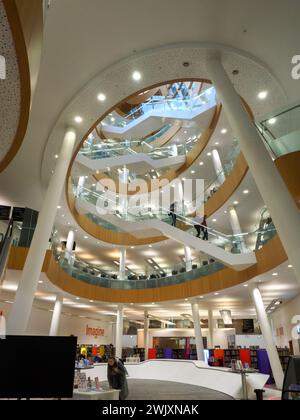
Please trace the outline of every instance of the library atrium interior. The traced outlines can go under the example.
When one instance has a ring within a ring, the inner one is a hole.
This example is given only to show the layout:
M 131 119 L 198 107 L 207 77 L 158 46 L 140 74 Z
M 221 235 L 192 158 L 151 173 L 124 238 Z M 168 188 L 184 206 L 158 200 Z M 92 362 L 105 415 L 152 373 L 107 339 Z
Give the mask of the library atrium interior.
M 0 365 L 0 398 L 61 398 L 111 400 L 300 399 L 300 70 L 299 27 L 300 3 L 296 0 L 227 0 L 163 0 L 109 0 L 0 0 L 0 355 L 4 366 Z M 41 386 L 38 379 L 18 384 L 13 379 L 21 367 L 16 363 L 33 356 L 37 362 L 24 367 L 23 375 L 39 378 L 41 363 L 49 380 Z M 60 381 L 57 376 L 56 356 L 61 360 Z

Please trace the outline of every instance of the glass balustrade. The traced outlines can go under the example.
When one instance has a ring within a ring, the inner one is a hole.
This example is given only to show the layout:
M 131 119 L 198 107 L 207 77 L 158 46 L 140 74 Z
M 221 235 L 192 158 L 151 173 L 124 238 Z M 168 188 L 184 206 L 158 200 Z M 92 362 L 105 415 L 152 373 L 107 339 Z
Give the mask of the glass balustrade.
M 274 158 L 300 150 L 300 105 L 296 105 L 263 121 L 256 126 L 264 139 Z
M 161 113 L 183 111 L 193 112 L 199 110 L 207 104 L 216 100 L 216 92 L 214 87 L 210 87 L 200 94 L 193 96 L 184 96 L 178 95 L 177 97 L 167 96 L 153 96 L 143 103 L 135 107 L 125 116 L 121 116 L 115 111 L 105 118 L 101 123 L 103 127 L 107 126 L 120 127 L 125 127 L 133 121 L 147 114 L 154 113 L 152 112 Z

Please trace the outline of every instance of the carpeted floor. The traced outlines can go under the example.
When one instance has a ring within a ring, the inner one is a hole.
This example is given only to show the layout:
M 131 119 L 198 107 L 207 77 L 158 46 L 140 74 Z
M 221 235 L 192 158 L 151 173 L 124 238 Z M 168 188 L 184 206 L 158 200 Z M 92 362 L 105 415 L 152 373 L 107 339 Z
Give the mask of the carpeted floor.
M 129 394 L 127 400 L 233 400 L 230 396 L 206 388 L 172 382 L 149 380 L 142 380 L 132 379 L 128 378 Z

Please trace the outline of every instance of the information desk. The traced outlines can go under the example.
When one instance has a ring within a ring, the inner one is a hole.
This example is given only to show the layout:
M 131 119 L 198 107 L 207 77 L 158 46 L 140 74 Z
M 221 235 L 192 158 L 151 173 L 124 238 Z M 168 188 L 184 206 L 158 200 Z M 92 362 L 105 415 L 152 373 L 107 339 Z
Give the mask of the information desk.
M 222 368 L 210 367 L 204 362 L 188 360 L 163 360 L 151 360 L 136 364 L 125 364 L 127 370 L 130 378 L 135 379 L 140 379 L 166 381 L 188 384 L 206 388 L 226 394 L 236 399 L 243 399 L 243 390 L 241 376 L 234 373 L 229 368 Z M 257 373 L 249 373 L 246 377 L 248 395 L 250 399 L 255 399 L 254 389 L 263 389 L 270 376 L 268 375 Z M 95 367 L 88 375 L 92 378 L 99 377 L 99 381 L 107 381 L 107 364 L 96 364 Z
M 119 390 L 111 390 L 95 391 L 91 391 L 85 392 L 77 390 L 74 390 L 73 396 L 73 400 L 119 400 Z

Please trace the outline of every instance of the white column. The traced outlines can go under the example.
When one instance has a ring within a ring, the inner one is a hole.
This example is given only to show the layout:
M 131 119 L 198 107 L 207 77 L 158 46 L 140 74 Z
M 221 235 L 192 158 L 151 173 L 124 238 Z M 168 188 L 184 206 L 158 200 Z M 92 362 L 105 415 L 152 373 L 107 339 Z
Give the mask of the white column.
M 214 330 L 215 326 L 213 316 L 213 312 L 212 310 L 208 310 L 208 319 L 209 337 L 209 341 L 208 345 L 210 349 L 214 349 Z
M 197 356 L 197 360 L 201 361 L 205 361 L 204 352 L 203 340 L 202 335 L 200 320 L 199 311 L 199 306 L 197 302 L 198 301 L 192 301 L 191 305 L 192 307 L 192 312 L 194 327 L 196 344 Z
M 127 216 L 128 212 L 128 204 L 127 187 L 129 174 L 129 170 L 124 166 L 124 167 L 120 173 L 119 177 L 121 185 L 120 186 L 120 195 L 119 199 L 121 214 L 125 216 Z
M 116 337 L 115 341 L 116 349 L 116 356 L 117 358 L 121 358 L 122 356 L 122 350 L 123 330 L 123 309 L 124 311 L 123 305 L 118 305 L 117 313 L 116 326 Z
M 49 336 L 58 336 L 59 331 L 59 327 L 61 315 L 63 304 L 63 295 L 59 294 L 58 294 L 56 298 L 56 303 L 55 301 L 54 309 L 52 317 L 50 329 Z
M 65 253 L 65 258 L 69 261 L 67 262 L 71 263 L 73 254 L 73 249 L 75 236 L 74 231 L 70 230 L 68 234 L 66 246 Z
M 212 159 L 214 167 L 216 174 L 218 177 L 218 182 L 221 186 L 225 181 L 226 177 L 225 176 L 224 170 L 219 153 L 217 149 L 214 149 L 212 152 Z
M 237 240 L 239 241 L 239 246 L 241 250 L 242 254 L 243 253 L 247 252 L 247 249 L 244 238 L 243 236 L 239 236 L 242 234 L 242 230 L 240 224 L 237 212 L 235 207 L 233 206 L 232 206 L 228 208 L 228 212 L 230 224 L 234 235 L 238 235 L 236 239 Z
M 192 259 L 191 248 L 187 246 L 184 247 L 185 255 L 185 259 L 186 271 L 188 272 L 192 270 Z
M 249 288 L 256 310 L 258 321 L 261 329 L 269 359 L 276 385 L 278 389 L 281 389 L 283 385 L 284 376 L 278 353 L 274 342 L 271 328 L 265 309 L 262 297 L 259 289 L 257 284 L 252 284 Z
M 8 321 L 8 326 L 7 330 L 10 335 L 25 335 L 31 312 L 33 302 L 44 260 L 55 217 L 57 210 L 57 206 L 61 197 L 62 192 L 68 169 L 72 155 L 76 138 L 75 132 L 70 130 L 65 135 L 56 167 L 49 184 L 38 219 L 38 221 L 26 261 L 24 266 L 13 306 Z
M 247 161 L 253 177 L 265 203 L 269 210 L 283 245 L 291 263 L 293 266 L 298 280 L 300 283 L 300 213 L 294 201 L 267 150 L 259 134 L 244 108 L 240 98 L 222 65 L 219 57 L 214 57 L 207 60 L 207 67 L 209 78 L 211 78 L 220 99 L 223 105 L 229 121 L 235 135 L 238 139 L 243 153 Z
M 126 278 L 126 257 L 127 251 L 126 253 L 126 248 L 122 248 L 121 250 L 120 248 L 120 252 L 119 269 L 119 280 L 125 280 Z
M 145 356 L 145 360 L 148 360 L 149 341 L 149 324 L 148 311 L 145 311 L 144 314 L 144 340 Z

